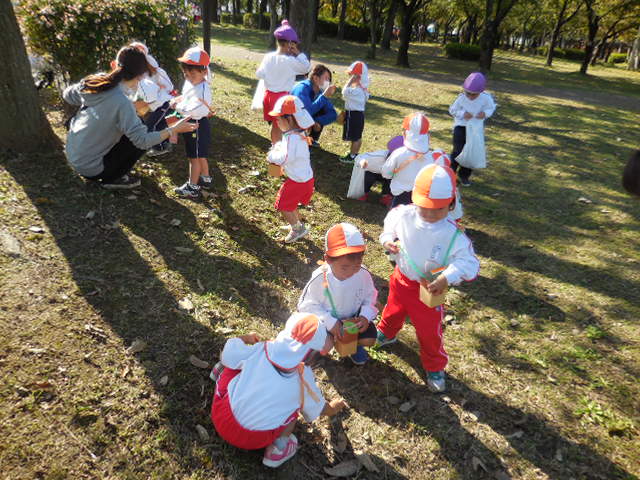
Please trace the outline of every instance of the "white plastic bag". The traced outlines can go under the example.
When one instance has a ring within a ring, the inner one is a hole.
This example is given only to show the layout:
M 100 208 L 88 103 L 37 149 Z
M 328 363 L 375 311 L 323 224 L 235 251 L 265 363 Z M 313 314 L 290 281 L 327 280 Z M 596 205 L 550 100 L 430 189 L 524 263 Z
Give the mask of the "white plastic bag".
M 263 102 L 266 90 L 265 87 L 264 82 L 261 78 L 258 83 L 252 100 L 251 107 L 252 110 L 260 111 L 263 107 Z
M 351 178 L 347 195 L 347 197 L 353 199 L 357 199 L 363 196 L 365 192 L 364 188 L 365 170 L 359 166 L 359 162 L 355 161 L 353 166 Z
M 486 155 L 484 137 L 484 121 L 481 119 L 472 119 L 467 122 L 466 131 L 466 142 L 462 151 L 455 160 L 462 166 L 473 169 L 477 169 L 486 168 Z
M 389 151 L 385 149 L 386 150 L 381 150 L 363 153 L 358 155 L 355 159 L 355 163 L 365 170 L 370 172 L 379 174 L 381 173 L 381 169 L 385 162 L 389 154 Z
M 454 209 L 450 212 L 449 212 L 448 216 L 453 220 L 459 220 L 463 215 L 462 197 L 460 192 L 458 188 L 456 191 L 456 201 Z

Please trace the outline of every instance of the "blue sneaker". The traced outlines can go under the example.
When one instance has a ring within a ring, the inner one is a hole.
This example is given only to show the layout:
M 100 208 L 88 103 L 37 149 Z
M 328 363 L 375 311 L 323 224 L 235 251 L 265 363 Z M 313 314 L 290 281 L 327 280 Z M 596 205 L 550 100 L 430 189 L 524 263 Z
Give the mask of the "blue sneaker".
M 397 338 L 396 337 L 388 338 L 379 330 L 377 330 L 376 344 L 375 345 L 376 347 L 380 347 L 391 344 L 397 342 Z
M 427 372 L 427 385 L 430 390 L 435 393 L 443 393 L 446 389 L 445 376 L 444 371 L 439 371 L 437 372 Z
M 356 353 L 352 355 L 349 357 L 355 365 L 359 365 L 360 366 L 365 364 L 369 358 L 369 356 L 367 352 L 363 346 L 359 345 L 358 344 Z

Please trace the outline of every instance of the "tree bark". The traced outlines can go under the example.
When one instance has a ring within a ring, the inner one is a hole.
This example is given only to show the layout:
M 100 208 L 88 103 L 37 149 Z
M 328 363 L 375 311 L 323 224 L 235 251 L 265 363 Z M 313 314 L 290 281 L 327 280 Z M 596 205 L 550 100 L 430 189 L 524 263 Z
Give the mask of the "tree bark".
M 249 13 L 253 13 L 253 0 L 246 0 L 246 12 Z
M 259 3 L 258 9 L 259 17 L 259 28 L 265 30 L 263 29 L 267 29 L 266 20 L 264 14 L 266 13 L 267 7 L 267 0 L 260 0 Z
M 408 52 L 411 35 L 413 12 L 411 5 L 407 6 L 403 0 L 399 2 L 402 15 L 402 20 L 400 36 L 400 44 L 398 50 L 396 62 L 396 66 L 410 67 Z
M 339 0 L 331 0 L 331 16 L 332 18 L 336 18 L 338 14 L 338 12 Z
M 219 6 L 218 4 L 218 0 L 211 0 L 211 6 L 210 10 L 211 16 L 211 22 L 218 23 L 220 22 L 218 11 Z
M 479 63 L 480 70 L 486 73 L 490 70 L 495 47 L 499 38 L 499 29 L 500 25 L 508 13 L 518 0 L 497 0 L 497 4 L 492 0 L 486 0 L 485 9 L 485 21 L 482 35 L 480 41 L 480 47 L 481 49 Z
M 370 16 L 371 18 L 369 23 L 370 27 L 370 46 L 367 58 L 371 59 L 375 59 L 376 57 L 377 33 L 379 17 L 379 5 L 382 0 L 369 0 L 370 9 Z
M 631 49 L 628 55 L 628 69 L 633 70 L 637 70 L 640 66 L 640 26 L 638 32 L 634 41 Z
M 0 115 L 0 150 L 9 150 L 14 152 L 55 151 L 60 151 L 60 142 L 53 132 L 41 106 L 40 100 L 33 80 L 25 46 L 22 37 L 10 0 L 0 0 L 0 40 L 4 50 L 4 59 L 0 64 L 0 105 L 2 105 L 2 115 Z
M 341 6 L 340 15 L 336 37 L 341 40 L 344 39 L 344 27 L 346 19 L 347 5 L 347 0 L 342 0 L 341 2 Z
M 209 54 L 211 53 L 211 0 L 202 0 L 201 7 L 203 27 L 203 47 L 205 51 Z
M 318 21 L 320 5 L 320 0 L 312 0 L 313 6 L 314 17 L 313 21 L 313 25 L 312 42 L 315 43 L 317 42 L 318 34 Z
M 290 15 L 290 0 L 283 0 L 282 3 L 282 12 L 283 18 L 288 19 Z
M 315 26 L 316 12 L 316 8 L 310 8 L 309 2 L 306 0 L 291 0 L 290 7 L 290 15 L 289 22 L 298 34 L 300 40 L 299 49 L 303 52 L 311 59 L 311 46 L 313 37 L 313 33 Z
M 586 75 L 595 46 L 595 40 L 599 27 L 599 23 L 601 18 L 594 10 L 593 0 L 585 0 L 585 5 L 587 8 L 588 32 L 585 49 L 585 56 L 581 65 L 580 72 L 581 74 Z
M 273 33 L 278 26 L 278 20 L 276 8 L 277 6 L 277 0 L 268 0 L 269 9 L 270 17 L 269 16 L 270 21 L 269 30 L 271 35 L 269 36 L 270 44 L 270 49 L 274 49 L 276 45 L 275 38 L 273 35 Z
M 391 44 L 392 32 L 398 7 L 398 0 L 391 0 L 387 13 L 381 41 L 380 46 L 382 49 L 389 50 Z

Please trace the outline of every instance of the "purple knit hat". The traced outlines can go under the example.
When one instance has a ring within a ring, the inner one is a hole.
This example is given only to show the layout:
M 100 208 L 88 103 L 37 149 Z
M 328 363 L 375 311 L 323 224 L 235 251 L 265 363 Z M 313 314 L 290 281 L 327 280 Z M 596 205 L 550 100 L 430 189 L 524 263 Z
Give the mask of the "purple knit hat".
M 486 78 L 482 73 L 478 72 L 472 72 L 466 79 L 463 84 L 463 89 L 471 93 L 480 93 L 484 91 L 486 86 Z
M 394 150 L 398 148 L 403 146 L 404 139 L 402 135 L 400 135 L 393 138 L 389 141 L 387 145 L 387 149 L 390 155 Z
M 299 40 L 296 32 L 289 24 L 288 20 L 282 20 L 281 26 L 274 31 L 274 35 L 277 40 L 283 40 L 292 42 L 299 43 Z

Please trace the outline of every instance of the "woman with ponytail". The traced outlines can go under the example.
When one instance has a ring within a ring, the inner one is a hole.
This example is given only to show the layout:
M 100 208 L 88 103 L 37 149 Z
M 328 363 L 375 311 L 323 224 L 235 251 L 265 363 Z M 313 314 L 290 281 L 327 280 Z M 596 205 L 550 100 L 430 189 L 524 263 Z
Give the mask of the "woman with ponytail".
M 174 133 L 192 132 L 198 125 L 189 123 L 184 119 L 172 127 L 161 131 L 150 132 L 137 115 L 133 104 L 126 94 L 135 94 L 139 82 L 148 70 L 148 66 L 145 54 L 133 46 L 126 46 L 119 51 L 114 68 L 108 73 L 99 73 L 85 77 L 82 81 L 67 88 L 63 94 L 65 101 L 80 108 L 71 121 L 65 151 L 68 160 L 77 173 L 88 179 L 100 182 L 103 188 L 112 189 L 121 189 L 134 188 L 140 184 L 140 180 L 127 175 L 139 158 L 150 148 L 162 142 Z

